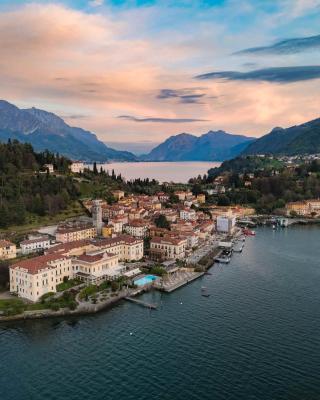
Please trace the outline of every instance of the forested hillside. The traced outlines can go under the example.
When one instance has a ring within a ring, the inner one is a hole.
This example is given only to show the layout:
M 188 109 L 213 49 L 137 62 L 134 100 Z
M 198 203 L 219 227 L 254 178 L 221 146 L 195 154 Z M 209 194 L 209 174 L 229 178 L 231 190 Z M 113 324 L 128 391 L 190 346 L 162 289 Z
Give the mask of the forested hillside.
M 47 151 L 40 153 L 35 153 L 31 145 L 27 144 L 22 144 L 16 141 L 10 141 L 6 144 L 0 144 L 0 227 L 4 228 L 10 225 L 21 225 L 27 222 L 27 219 L 33 215 L 43 216 L 48 215 L 54 215 L 67 208 L 78 197 L 79 192 L 71 177 L 66 175 L 49 175 L 44 168 L 45 163 L 52 163 L 58 173 L 63 174 L 67 172 L 70 162 L 67 158 L 55 155 Z

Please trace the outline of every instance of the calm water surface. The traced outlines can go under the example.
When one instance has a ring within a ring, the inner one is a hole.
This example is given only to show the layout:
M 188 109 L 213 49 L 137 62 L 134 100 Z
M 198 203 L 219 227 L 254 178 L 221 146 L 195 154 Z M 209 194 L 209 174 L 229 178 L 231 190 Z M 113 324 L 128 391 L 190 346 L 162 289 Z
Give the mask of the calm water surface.
M 150 312 L 133 304 L 124 302 L 108 311 L 92 316 L 73 319 L 30 321 L 17 324 L 0 325 L 0 400 L 70 399 L 113 399 L 118 400 L 171 399 L 234 399 L 241 400 L 320 399 L 320 265 L 319 228 L 297 227 L 275 231 L 267 228 L 258 229 L 256 238 L 248 238 L 243 254 L 235 254 L 230 264 L 211 268 L 212 275 L 206 276 L 171 294 L 147 293 L 145 297 L 162 305 L 158 311 Z M 201 286 L 206 286 L 211 294 L 209 298 L 201 297 Z
M 220 166 L 221 162 L 141 162 L 137 163 L 118 163 L 102 164 L 103 169 L 107 170 L 111 173 L 113 168 L 117 174 L 121 173 L 123 177 L 124 177 L 128 180 L 139 178 L 146 178 L 155 179 L 161 182 L 170 181 L 182 183 L 186 183 L 191 178 L 200 175 L 206 174 L 209 169 L 215 167 Z M 100 168 L 99 164 L 98 168 Z

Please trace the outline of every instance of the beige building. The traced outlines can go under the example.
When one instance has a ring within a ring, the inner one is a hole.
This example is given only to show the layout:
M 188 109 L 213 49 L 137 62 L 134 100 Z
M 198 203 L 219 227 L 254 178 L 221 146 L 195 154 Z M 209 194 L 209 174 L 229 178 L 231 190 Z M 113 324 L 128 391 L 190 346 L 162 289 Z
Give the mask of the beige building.
M 12 259 L 16 257 L 16 245 L 13 243 L 6 240 L 0 240 L 0 260 L 3 260 Z
M 10 292 L 17 293 L 19 297 L 25 298 L 33 302 L 38 300 L 43 295 L 49 292 L 56 292 L 56 286 L 63 281 L 64 276 L 69 278 L 73 276 L 71 261 L 70 257 L 60 254 L 49 254 L 21 261 L 10 266 Z
M 56 232 L 56 241 L 63 243 L 71 242 L 86 239 L 94 238 L 97 234 L 96 228 L 91 225 L 77 225 L 79 226 L 73 225 L 75 226 L 61 225 L 63 226 L 59 226 Z
M 125 195 L 124 191 L 118 190 L 116 190 L 112 192 L 113 197 L 117 200 L 121 200 Z
M 319 216 L 320 214 L 320 202 L 319 198 L 314 200 L 308 200 L 295 202 L 291 202 L 286 205 L 286 214 L 289 216 L 293 214 L 294 213 L 298 215 L 299 216 Z
M 104 250 L 98 250 L 83 254 L 72 260 L 72 269 L 75 277 L 80 279 L 88 284 L 99 284 L 106 280 L 110 280 L 115 279 L 120 276 L 125 269 L 125 267 L 120 265 L 119 264 L 118 256 L 114 254 L 107 252 Z
M 87 252 L 98 250 L 105 250 L 109 253 L 116 254 L 121 261 L 136 261 L 143 258 L 144 248 L 144 244 L 143 240 L 134 238 L 126 235 L 121 235 L 116 237 L 100 238 L 89 240 L 89 239 L 60 244 L 51 248 L 46 252 L 49 254 L 58 253 L 70 256 L 78 256 Z
M 154 236 L 150 241 L 150 258 L 157 260 L 184 259 L 185 255 L 185 251 L 187 246 L 187 240 L 184 238 L 174 238 L 166 236 L 167 237 L 162 237 Z

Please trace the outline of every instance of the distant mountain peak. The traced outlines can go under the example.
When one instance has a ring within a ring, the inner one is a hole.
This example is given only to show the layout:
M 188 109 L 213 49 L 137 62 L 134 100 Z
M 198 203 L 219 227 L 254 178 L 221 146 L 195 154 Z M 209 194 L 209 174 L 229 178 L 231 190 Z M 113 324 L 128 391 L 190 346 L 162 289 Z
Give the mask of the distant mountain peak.
M 188 133 L 183 133 L 169 137 L 164 142 L 157 146 L 148 154 L 141 157 L 141 159 L 148 161 L 219 161 L 231 158 L 234 156 L 239 154 L 253 139 L 245 136 L 229 134 L 222 130 L 214 131 L 211 130 L 205 134 L 204 134 L 199 137 Z
M 53 113 L 33 107 L 26 109 L 21 109 L 4 100 L 0 100 L 0 141 L 6 141 L 10 138 L 25 142 L 31 143 L 35 149 L 41 151 L 47 149 L 53 152 L 57 152 L 74 159 L 81 159 L 85 161 L 93 161 L 104 162 L 113 160 L 122 161 L 133 161 L 137 160 L 136 156 L 128 152 L 118 151 L 108 147 L 96 137 L 96 135 L 80 128 L 72 127 L 65 123 L 63 119 Z

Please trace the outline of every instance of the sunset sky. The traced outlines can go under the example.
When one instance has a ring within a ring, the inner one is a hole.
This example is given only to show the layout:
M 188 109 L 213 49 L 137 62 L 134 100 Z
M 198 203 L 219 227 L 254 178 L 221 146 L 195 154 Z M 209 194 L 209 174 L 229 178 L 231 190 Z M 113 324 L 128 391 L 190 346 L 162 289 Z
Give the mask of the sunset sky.
M 120 148 L 131 150 L 147 148 L 173 134 L 187 132 L 199 135 L 208 131 L 222 129 L 231 133 L 261 136 L 276 126 L 286 127 L 320 117 L 320 0 L 193 0 L 158 1 L 86 0 L 44 1 L 0 0 L 0 97 L 21 107 L 35 106 L 58 114 L 70 124 L 91 130 L 102 140 Z

